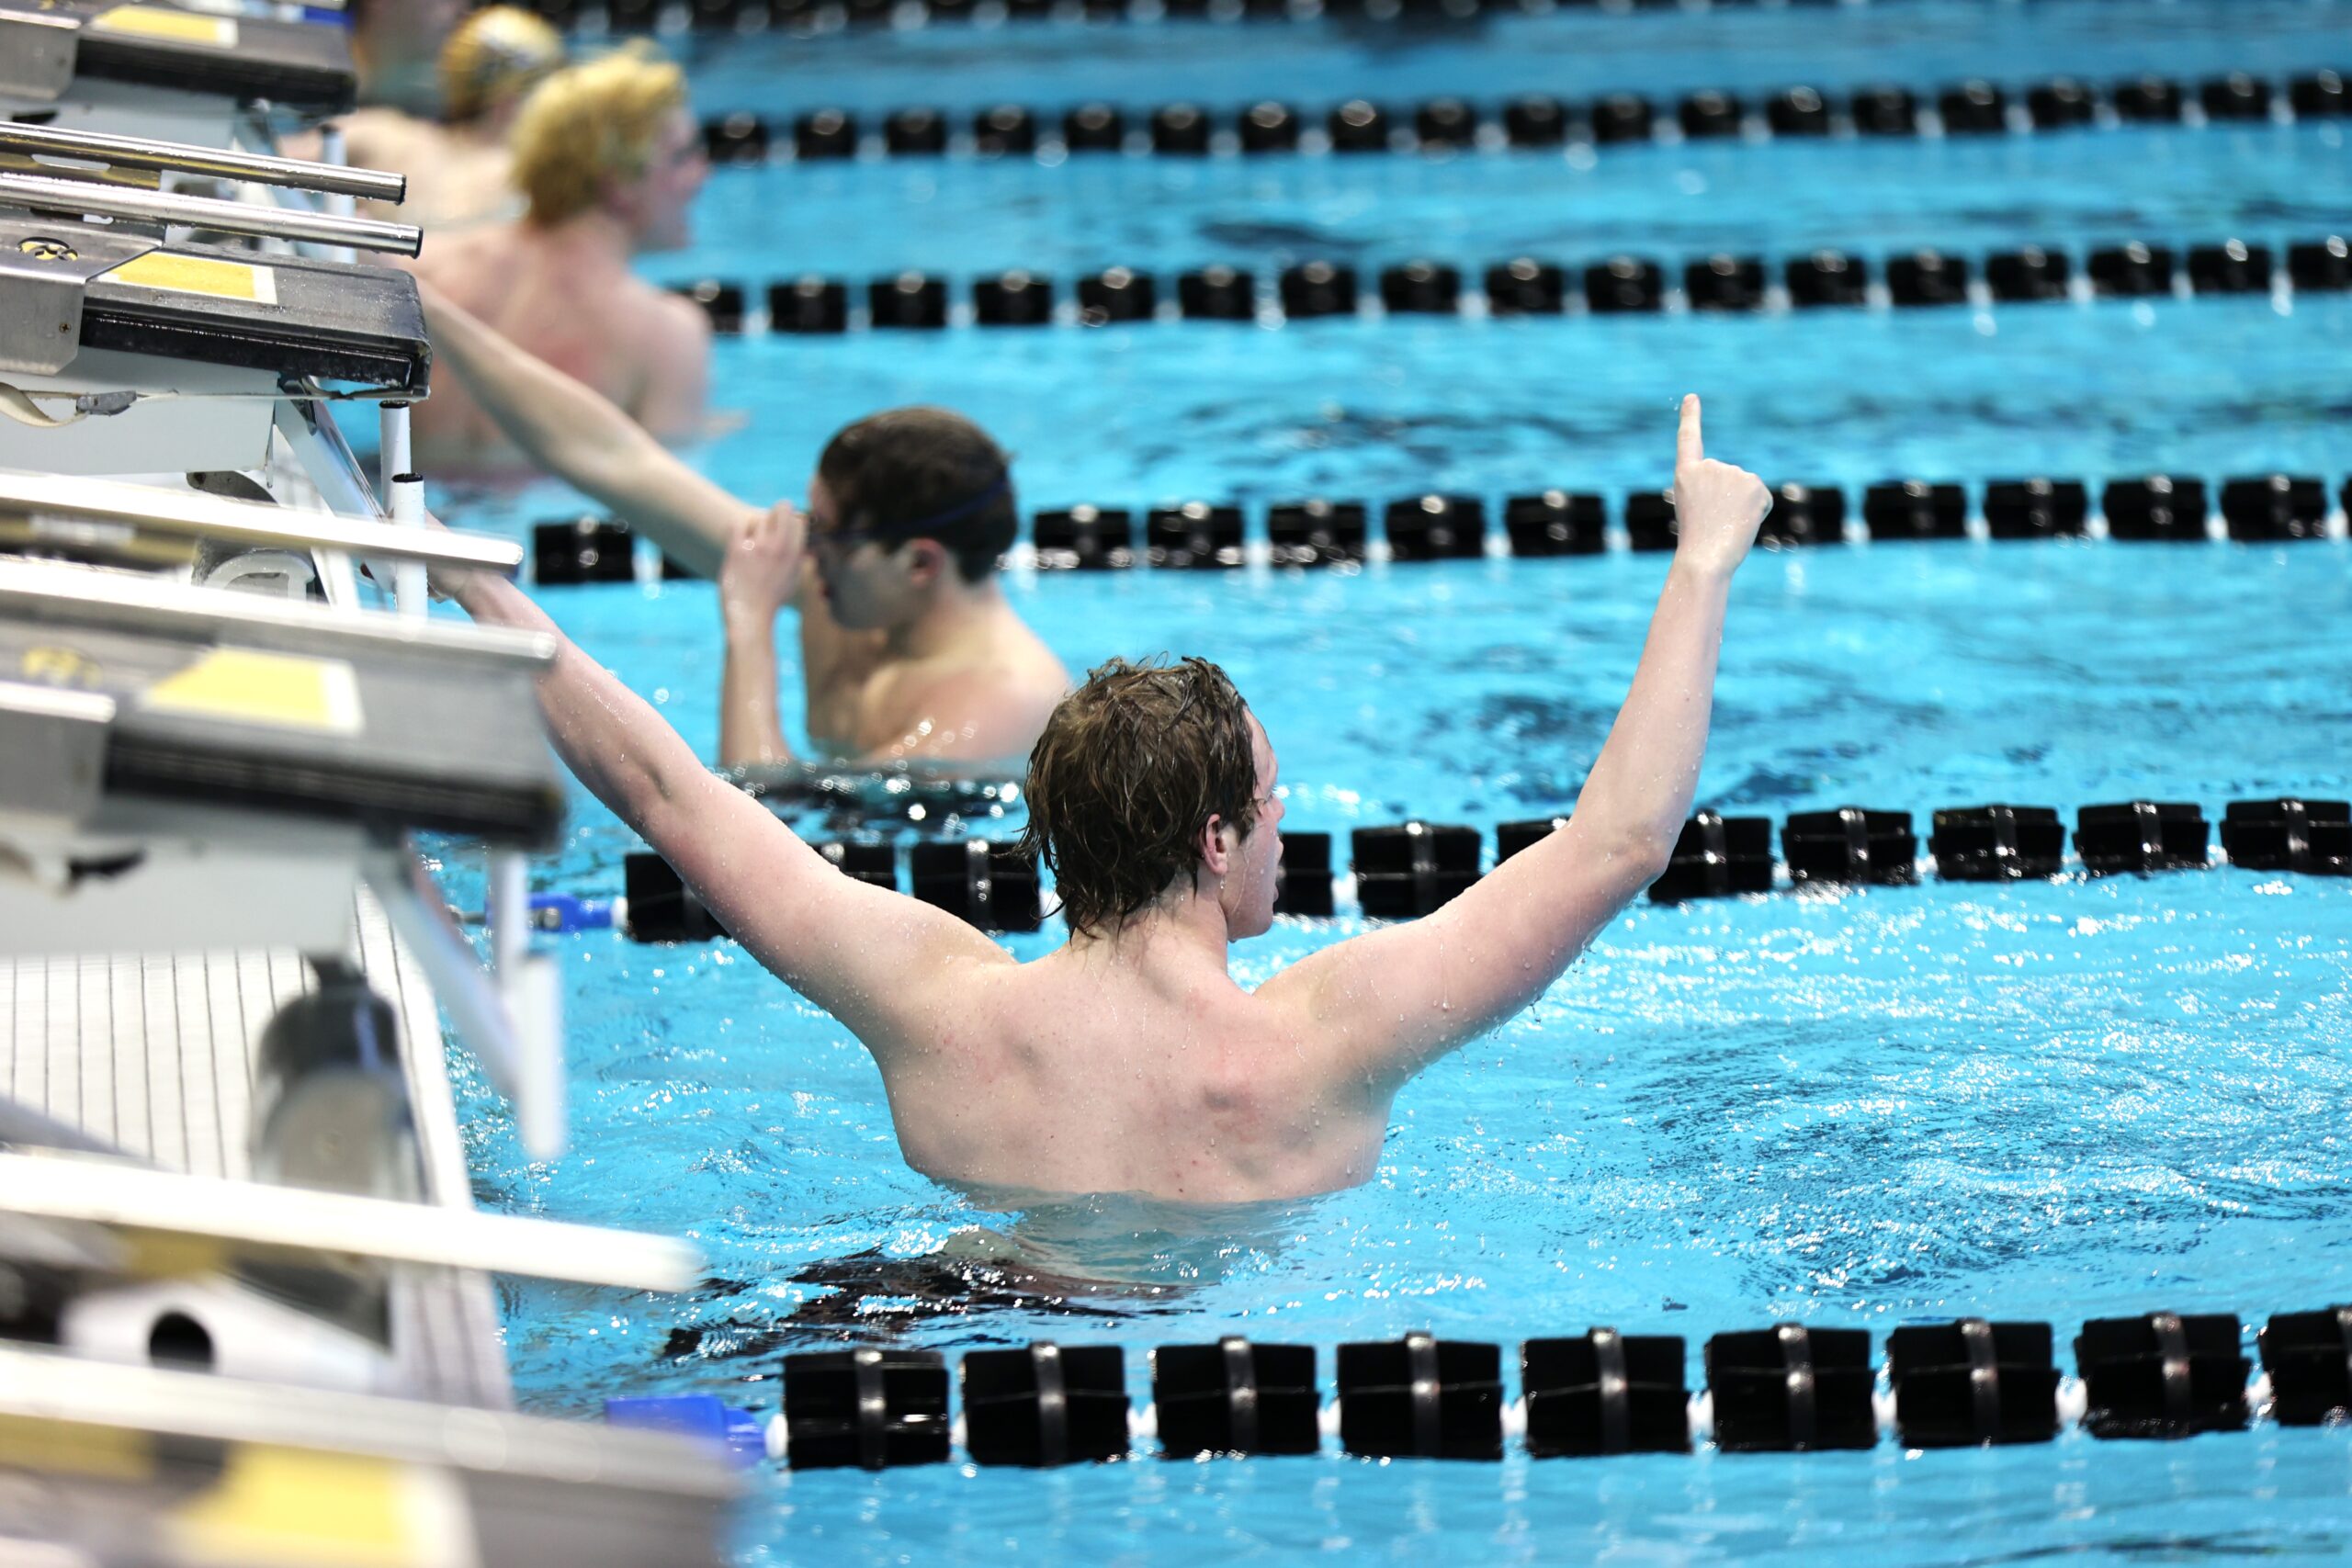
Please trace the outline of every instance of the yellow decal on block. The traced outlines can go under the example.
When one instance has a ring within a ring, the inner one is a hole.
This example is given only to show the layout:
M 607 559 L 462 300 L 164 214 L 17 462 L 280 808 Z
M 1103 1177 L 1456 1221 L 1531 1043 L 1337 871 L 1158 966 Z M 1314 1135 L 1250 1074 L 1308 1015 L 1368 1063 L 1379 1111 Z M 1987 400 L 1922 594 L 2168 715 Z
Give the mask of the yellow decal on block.
M 119 1263 L 123 1274 L 141 1279 L 180 1279 L 220 1272 L 232 1261 L 227 1246 L 219 1239 L 174 1232 L 125 1228 L 117 1236 L 123 1248 Z
M 25 649 L 20 657 L 18 672 L 25 681 L 60 687 L 90 690 L 103 685 L 103 668 L 75 649 L 60 645 L 40 645 Z
M 100 15 L 87 25 L 94 31 L 195 44 L 227 51 L 238 48 L 239 29 L 235 18 L 200 15 L 164 6 L 135 4 L 119 6 Z
M 100 275 L 101 279 L 142 287 L 274 305 L 277 301 L 273 267 L 209 257 L 193 256 L 153 250 Z
M 202 716 L 342 735 L 356 735 L 361 728 L 361 714 L 354 669 L 344 660 L 293 656 L 236 649 L 218 649 L 206 653 L 194 663 L 152 686 L 141 697 L 140 705 L 147 711 Z
M 330 1562 L 353 1568 L 433 1568 L 475 1561 L 469 1532 L 438 1495 L 432 1473 L 380 1459 L 263 1445 L 244 1445 L 232 1450 L 219 1484 L 179 1508 L 166 1528 L 172 1543 L 187 1562 L 228 1568 L 304 1568 Z
M 121 1482 L 140 1482 L 151 1479 L 156 1472 L 150 1437 L 142 1431 L 34 1416 L 0 1415 L 0 1469 Z

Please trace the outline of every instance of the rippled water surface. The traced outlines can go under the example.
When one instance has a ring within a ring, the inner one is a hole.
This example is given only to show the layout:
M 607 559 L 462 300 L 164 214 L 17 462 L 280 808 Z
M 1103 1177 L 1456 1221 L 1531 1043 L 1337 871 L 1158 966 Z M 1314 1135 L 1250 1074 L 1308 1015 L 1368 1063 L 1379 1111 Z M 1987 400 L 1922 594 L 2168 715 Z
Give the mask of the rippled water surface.
M 1635 906 L 1533 1010 L 1410 1085 L 1367 1187 L 1271 1211 L 1185 1217 L 1114 1203 L 995 1214 L 916 1175 L 899 1158 L 877 1074 L 849 1036 L 728 946 L 637 947 L 601 934 L 552 939 L 570 976 L 573 1152 L 530 1165 L 493 1096 L 469 1083 L 477 1183 L 496 1206 L 694 1235 L 710 1258 L 706 1288 L 677 1301 L 507 1286 L 509 1351 L 527 1404 L 588 1414 L 606 1393 L 706 1390 L 769 1412 L 780 1352 L 856 1338 L 956 1349 L 1042 1337 L 1124 1344 L 1139 1401 L 1147 1348 L 1235 1332 L 1323 1346 L 1416 1329 L 1497 1341 L 1615 1325 L 1702 1338 L 1781 1318 L 1872 1329 L 1967 1314 L 2056 1323 L 2114 1313 L 2303 1310 L 2352 1296 L 2352 884 L 2215 869 L 2201 874 Z M 2346 476 L 2352 306 L 2308 297 L 1757 318 L 1145 328 L 722 343 L 718 398 L 753 422 L 695 459 L 745 494 L 797 493 L 824 434 L 866 408 L 920 398 L 968 408 L 1014 449 L 1028 502 L 1510 491 L 1555 483 L 1623 493 L 1665 480 L 1673 394 L 1704 391 L 1713 450 L 1782 479 L 2295 470 Z M 2347 196 L 2342 150 L 2304 126 L 1921 143 L 1611 151 L 1590 166 L 1504 156 L 989 167 L 967 162 L 722 174 L 703 204 L 701 248 L 659 264 L 662 276 L 1102 265 L 1507 253 L 2063 243 L 2324 232 Z M 2352 1449 L 2342 1432 L 2264 1429 L 2167 1446 L 2064 1441 L 2045 1450 L 1379 1467 L 1341 1459 L 757 1477 L 739 1528 L 744 1562 L 1282 1560 L 1985 1562 L 2055 1557 L 2332 1560 L 2352 1550 Z M 2340 538 L 2289 546 L 1855 545 L 1755 558 L 1736 585 L 1702 804 L 1778 818 L 1804 807 L 2039 804 L 2352 793 L 2352 549 Z M 2340 46 L 2352 13 L 2325 0 L 2137 5 L 1905 0 L 1861 8 L 1528 18 L 1413 47 L 1370 28 L 1045 28 L 763 43 L 696 68 L 706 108 L 1290 97 L 1858 82 L 2309 67 Z M 1016 603 L 1071 665 L 1164 649 L 1211 653 L 1231 668 L 1280 750 L 1292 828 L 1333 830 L 1413 815 L 1491 826 L 1570 804 L 1629 680 L 1662 561 L 1616 553 L 1589 560 L 1374 567 L 1359 572 L 1013 579 Z M 709 587 L 548 591 L 550 613 L 711 752 L 718 654 Z M 632 836 L 585 797 L 547 886 L 613 892 Z M 1284 921 L 1235 958 L 1254 983 L 1357 925 Z M 509 530 L 569 504 L 548 492 L 435 497 L 447 515 Z M 1118 1286 L 1026 1292 L 990 1264 L 1013 1247 L 1049 1272 L 1117 1275 Z

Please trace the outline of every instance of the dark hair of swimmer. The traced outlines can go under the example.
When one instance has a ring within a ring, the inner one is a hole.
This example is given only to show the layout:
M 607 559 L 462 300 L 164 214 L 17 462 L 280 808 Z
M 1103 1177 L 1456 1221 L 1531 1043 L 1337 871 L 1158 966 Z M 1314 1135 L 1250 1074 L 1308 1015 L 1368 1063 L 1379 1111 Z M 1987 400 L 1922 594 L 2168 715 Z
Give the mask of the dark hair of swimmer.
M 1017 537 L 1017 513 L 1007 456 L 978 426 L 960 414 L 937 407 L 913 406 L 887 410 L 853 423 L 836 434 L 821 454 L 817 470 L 839 515 L 832 522 L 840 531 L 871 536 L 890 550 L 919 537 L 935 539 L 955 557 L 961 577 L 969 583 L 985 580 Z
M 1026 786 L 1029 818 L 1022 846 L 1052 870 L 1071 932 L 1104 936 L 1159 897 L 1180 873 L 1198 874 L 1201 832 L 1212 816 L 1237 827 L 1245 838 L 1256 821 L 1257 780 L 1248 706 L 1221 668 L 1200 658 L 1168 662 L 1113 660 L 1095 669 L 1055 709 L 1030 756 Z

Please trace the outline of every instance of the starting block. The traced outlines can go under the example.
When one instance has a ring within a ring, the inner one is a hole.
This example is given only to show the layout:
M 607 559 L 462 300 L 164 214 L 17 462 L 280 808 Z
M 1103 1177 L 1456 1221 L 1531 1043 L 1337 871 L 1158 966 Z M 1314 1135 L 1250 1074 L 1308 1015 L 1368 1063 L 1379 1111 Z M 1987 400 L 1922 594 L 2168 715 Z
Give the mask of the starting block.
M 263 100 L 312 120 L 343 112 L 354 105 L 356 79 L 344 30 L 335 25 L 193 11 L 149 0 L 0 0 L 0 118 L 53 111 L 58 128 L 142 135 L 227 147 L 248 104 Z

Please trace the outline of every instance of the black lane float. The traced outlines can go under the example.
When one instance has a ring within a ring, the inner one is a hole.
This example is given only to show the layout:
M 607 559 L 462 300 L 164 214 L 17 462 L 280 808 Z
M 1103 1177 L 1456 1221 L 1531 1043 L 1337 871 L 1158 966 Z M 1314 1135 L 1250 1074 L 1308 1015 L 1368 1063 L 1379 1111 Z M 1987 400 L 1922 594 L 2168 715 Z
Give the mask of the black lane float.
M 1532 1459 L 1691 1452 L 1705 1442 L 1726 1453 L 1865 1450 L 1888 1438 L 1917 1450 L 2053 1442 L 2073 1421 L 2097 1440 L 2171 1439 L 2245 1429 L 2258 1415 L 2285 1427 L 2341 1426 L 2352 1418 L 2352 1306 L 2274 1314 L 2256 1337 L 2263 1378 L 2253 1384 L 2235 1314 L 2158 1313 L 2085 1321 L 2074 1341 L 2075 1379 L 2061 1376 L 2051 1324 L 1976 1318 L 1902 1325 L 1885 1336 L 1883 1359 L 1890 1397 L 1880 1397 L 1870 1331 L 1788 1322 L 1713 1335 L 1702 1347 L 1704 1391 L 1691 1397 L 1685 1338 L 1593 1327 L 1580 1336 L 1529 1338 L 1519 1347 L 1517 1399 L 1504 1382 L 1504 1346 L 1411 1332 L 1398 1339 L 1337 1346 L 1331 1410 L 1323 1407 L 1316 1347 L 1225 1337 L 1214 1344 L 1163 1346 L 1148 1352 L 1152 1406 L 1132 1410 L 1123 1348 L 1037 1342 L 1018 1348 L 967 1350 L 961 1360 L 962 1445 L 975 1464 L 1036 1468 L 1159 1454 L 1170 1460 L 1321 1453 L 1327 1434 L 1350 1456 L 1498 1461 L 1514 1436 Z M 947 1359 L 938 1351 L 865 1348 L 787 1354 L 769 1450 L 797 1471 L 947 1463 L 955 1443 Z
M 1623 91 L 1571 99 L 1538 91 L 1493 104 L 1440 96 L 1406 107 L 1352 96 L 1319 111 L 1271 99 L 1219 110 L 1184 100 L 1143 111 L 1132 134 L 1123 111 L 1108 104 L 1090 104 L 1061 116 L 1058 152 L 1083 155 L 1133 152 L 1179 157 L 1324 152 L 1453 155 L 1475 150 L 1544 151 L 1567 146 L 1622 147 L 1657 141 L 1727 141 L 2055 133 L 2106 128 L 2180 125 L 2194 118 L 2211 125 L 2341 118 L 2352 111 L 2342 71 L 2317 70 L 2279 84 L 2241 71 L 2208 77 L 2191 93 L 2169 78 L 2148 73 L 2104 85 L 2061 76 L 2030 83 L 2018 92 L 1981 77 L 1924 91 L 1875 83 L 1839 92 L 1799 84 L 1753 103 L 1723 89 L 1702 88 L 1667 101 Z M 744 108 L 706 121 L 705 145 L 715 163 L 764 163 L 780 145 L 804 163 L 854 159 L 868 147 L 896 157 L 1034 155 L 1041 146 L 1035 126 L 1055 123 L 1054 116 L 1009 103 L 981 111 L 967 131 L 950 131 L 947 113 L 929 107 L 903 107 L 882 117 L 878 134 L 865 135 L 853 112 L 832 107 L 794 115 L 790 139 L 773 137 L 760 116 Z
M 759 329 L 745 302 L 757 294 L 768 300 L 766 332 L 835 334 L 857 328 L 943 331 L 967 321 L 979 329 L 1181 321 L 1275 322 L 1389 316 L 1413 321 L 1447 319 L 1735 313 L 1869 308 L 1882 301 L 1898 310 L 2060 302 L 2342 293 L 2352 288 L 2352 241 L 2336 234 L 2293 240 L 2283 252 L 2236 237 L 2189 246 L 2185 267 L 2171 245 L 2133 241 L 2088 249 L 2080 265 L 2065 250 L 2029 244 L 1973 258 L 1927 247 L 1872 258 L 1830 247 L 1770 261 L 1764 255 L 1713 253 L 1671 262 L 1625 253 L 1569 265 L 1556 259 L 1521 254 L 1475 268 L 1420 255 L 1381 267 L 1368 287 L 1354 265 L 1316 257 L 1271 273 L 1262 299 L 1257 272 L 1238 264 L 1205 266 L 1179 274 L 1172 299 L 1164 297 L 1156 274 L 1121 265 L 1061 284 L 1026 268 L 982 276 L 955 288 L 970 299 L 968 315 L 953 303 L 949 278 L 916 268 L 898 271 L 858 285 L 866 309 L 850 312 L 851 284 L 808 274 L 752 288 L 736 279 L 697 279 L 673 284 L 673 291 L 702 305 L 715 332 L 736 335 Z M 1054 304 L 1066 291 L 1074 303 L 1066 310 Z
M 1852 807 L 1792 815 L 1782 824 L 1780 863 L 1774 862 L 1770 818 L 1696 812 L 1679 836 L 1668 868 L 1648 890 L 1658 904 L 1775 891 L 1782 863 L 1792 889 L 1914 886 L 1920 879 L 1911 813 Z M 1481 831 L 1474 826 L 1413 820 L 1350 831 L 1355 907 L 1367 919 L 1412 919 L 1434 913 L 1486 874 Z M 918 841 L 907 846 L 910 892 L 989 931 L 1037 931 L 1046 913 L 1036 865 L 1011 843 L 975 839 Z M 2066 826 L 2054 807 L 1993 803 L 1933 811 L 1928 846 L 1939 881 L 1973 884 L 2052 879 L 2066 874 Z M 2326 876 L 2352 876 L 2352 803 L 2285 797 L 2229 804 L 2220 837 L 2229 863 L 2243 869 Z M 2136 801 L 2082 807 L 2073 839 L 2084 875 L 2176 873 L 2211 866 L 2209 821 L 2195 803 Z M 700 942 L 725 935 L 662 858 L 649 852 L 628 855 L 625 931 L 639 942 Z M 1284 830 L 1274 906 L 1277 915 L 1328 919 L 1340 908 L 1330 832 Z M 899 887 L 897 845 L 875 839 L 814 845 L 835 868 L 876 886 Z M 1495 865 L 1523 852 L 1569 821 L 1564 815 L 1498 824 Z
M 1374 503 L 1324 496 L 1272 501 L 1264 507 L 1261 552 L 1240 504 L 1195 501 L 1145 509 L 1091 504 L 1041 509 L 1031 515 L 1029 563 L 1041 570 L 1123 570 L 1137 566 L 1239 569 L 1258 558 L 1273 567 L 1353 567 L 1374 558 L 1400 562 L 1478 558 L 1505 549 L 1513 558 L 1605 554 L 1614 538 L 1635 554 L 1670 552 L 1679 537 L 1670 492 L 1636 490 L 1623 500 L 1620 533 L 1612 536 L 1604 495 L 1560 488 L 1501 497 L 1499 531 L 1484 495 L 1427 493 Z M 1946 542 L 1967 537 L 1972 510 L 1994 541 L 2085 537 L 2094 516 L 2090 487 L 2077 479 L 1995 479 L 1978 485 L 1911 479 L 1866 486 L 1862 513 L 1869 543 Z M 2231 477 L 2219 486 L 2222 530 L 2233 544 L 2281 544 L 2328 538 L 2332 508 L 2327 483 L 2321 476 L 2273 473 Z M 2101 488 L 2099 511 L 2109 539 L 2125 543 L 2205 544 L 2211 537 L 2206 480 L 2165 474 L 2111 480 Z M 630 531 L 615 520 L 587 516 L 542 520 L 533 527 L 535 581 L 546 586 L 630 580 Z M 1835 485 L 1781 482 L 1758 537 L 1767 550 L 1811 547 L 1848 542 L 1848 496 Z M 2352 511 L 2352 479 L 2338 492 L 2338 503 Z M 1383 521 L 1376 538 L 1368 525 L 1375 511 Z

